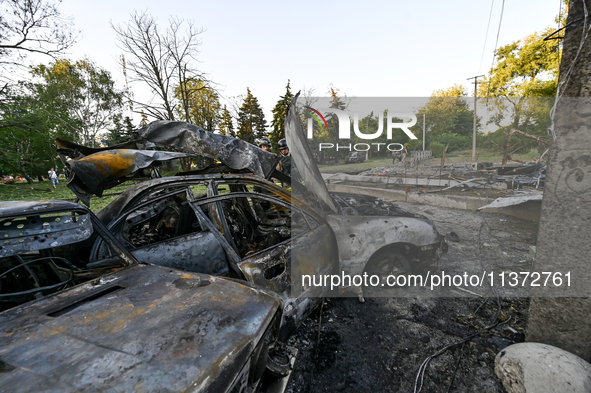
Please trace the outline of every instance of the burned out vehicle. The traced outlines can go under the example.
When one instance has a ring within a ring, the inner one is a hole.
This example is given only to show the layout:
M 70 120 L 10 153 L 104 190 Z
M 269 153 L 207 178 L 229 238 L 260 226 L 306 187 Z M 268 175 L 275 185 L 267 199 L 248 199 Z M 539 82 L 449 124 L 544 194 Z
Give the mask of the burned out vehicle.
M 300 323 L 317 305 L 324 293 L 322 288 L 312 288 L 292 297 L 292 288 L 298 285 L 292 281 L 303 274 L 334 274 L 338 265 L 338 253 L 334 235 L 323 216 L 291 196 L 289 192 L 259 177 L 251 175 L 216 175 L 212 174 L 166 177 L 143 182 L 131 187 L 98 214 L 114 236 L 138 259 L 173 268 L 241 279 L 280 294 L 285 308 L 280 335 L 281 341 L 286 341 Z M 103 250 L 103 244 L 99 242 L 93 246 L 90 259 L 102 259 L 108 257 L 108 250 Z M 318 263 L 302 263 L 299 272 L 292 271 L 291 259 L 295 252 L 303 261 L 318 261 Z
M 49 202 L 0 202 L 0 305 L 4 311 L 0 313 L 0 385 L 3 391 L 18 392 L 61 391 L 174 391 L 227 392 L 282 391 L 286 382 L 274 373 L 268 355 L 275 343 L 281 321 L 282 307 L 280 300 L 272 293 L 244 282 L 137 262 L 88 209 L 71 202 L 53 201 Z M 97 243 L 103 256 L 90 260 L 93 248 Z
M 390 274 L 412 273 L 425 271 L 437 263 L 441 253 L 447 251 L 447 245 L 430 220 L 401 209 L 391 203 L 365 196 L 329 193 L 312 158 L 293 104 L 286 118 L 286 134 L 294 160 L 304 184 L 292 180 L 289 175 L 276 170 L 279 157 L 239 139 L 207 132 L 197 126 L 185 122 L 157 121 L 137 131 L 141 140 L 183 152 L 215 159 L 221 163 L 187 174 L 155 179 L 132 186 L 97 215 L 115 236 L 136 258 L 152 263 L 190 271 L 241 279 L 279 294 L 285 306 L 278 340 L 284 342 L 328 291 L 326 286 L 305 285 L 303 277 L 316 277 L 342 273 L 353 275 L 368 273 L 385 277 Z M 64 161 L 70 170 L 69 186 L 83 201 L 122 181 L 112 173 L 130 173 L 118 167 L 122 161 L 117 159 L 118 149 L 111 148 L 110 152 L 88 150 L 78 158 Z M 73 158 L 83 150 L 73 145 L 62 144 L 61 153 Z M 108 254 L 98 242 L 92 248 L 91 259 L 107 258 Z M 278 186 L 276 182 L 291 186 L 291 190 Z M 94 159 L 109 156 L 114 159 Z

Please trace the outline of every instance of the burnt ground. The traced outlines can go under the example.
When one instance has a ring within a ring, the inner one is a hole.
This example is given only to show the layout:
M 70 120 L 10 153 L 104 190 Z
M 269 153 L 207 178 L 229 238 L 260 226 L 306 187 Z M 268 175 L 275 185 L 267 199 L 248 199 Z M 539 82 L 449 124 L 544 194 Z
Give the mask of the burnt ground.
M 288 392 L 412 392 L 422 363 L 449 345 L 459 343 L 433 358 L 425 369 L 422 392 L 505 392 L 494 372 L 494 359 L 497 353 L 510 344 L 523 341 L 526 324 L 529 301 L 524 293 L 511 288 L 500 288 L 498 297 L 491 291 L 484 288 L 469 288 L 472 293 L 457 291 L 444 298 L 366 298 L 363 304 L 356 298 L 327 298 L 322 307 L 310 316 L 290 341 L 299 351 Z M 441 270 L 455 274 L 466 272 L 481 273 L 483 269 L 496 272 L 525 271 L 532 269 L 533 260 L 529 255 L 529 246 L 536 243 L 538 224 L 509 216 L 399 203 L 403 207 L 424 214 L 435 222 L 440 233 L 457 232 L 460 242 L 450 242 L 450 250 L 442 259 Z

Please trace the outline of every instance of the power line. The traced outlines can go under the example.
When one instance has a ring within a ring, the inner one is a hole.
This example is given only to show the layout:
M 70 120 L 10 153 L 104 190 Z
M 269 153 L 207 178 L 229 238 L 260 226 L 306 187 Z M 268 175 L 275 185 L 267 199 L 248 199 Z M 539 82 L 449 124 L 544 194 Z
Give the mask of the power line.
M 503 17 L 505 0 L 503 0 L 502 4 L 500 17 L 495 46 L 493 53 L 493 57 L 490 69 L 492 71 L 494 64 L 496 55 L 496 51 L 498 46 L 498 41 L 500 33 L 502 22 Z M 490 90 L 490 80 L 488 84 L 487 82 L 487 93 L 486 91 L 487 103 Z M 487 123 L 488 121 L 488 111 L 487 113 Z
M 495 57 L 494 53 L 495 55 L 498 45 L 498 41 L 500 33 L 502 21 L 503 17 L 505 0 L 503 0 L 502 5 L 501 12 L 498 29 L 495 45 L 495 48 L 493 54 L 493 61 L 491 65 L 491 69 L 493 68 Z
M 486 32 L 485 37 L 481 59 L 479 67 L 479 70 L 480 72 L 483 60 L 483 59 L 485 52 L 487 39 L 489 31 L 490 23 L 492 16 L 492 14 L 494 3 L 495 0 L 492 0 L 488 23 Z M 563 0 L 559 0 L 561 1 Z

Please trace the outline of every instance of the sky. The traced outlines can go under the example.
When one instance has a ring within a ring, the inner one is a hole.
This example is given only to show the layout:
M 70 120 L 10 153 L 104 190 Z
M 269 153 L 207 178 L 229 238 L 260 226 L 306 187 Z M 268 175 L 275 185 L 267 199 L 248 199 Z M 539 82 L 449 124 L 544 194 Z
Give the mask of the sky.
M 60 10 L 63 16 L 71 16 L 81 36 L 68 55 L 75 60 L 86 57 L 111 72 L 123 89 L 124 80 L 119 58 L 123 51 L 117 46 L 115 33 L 110 25 L 124 25 L 135 10 L 146 11 L 157 18 L 160 25 L 165 28 L 171 16 L 193 21 L 197 27 L 203 28 L 199 66 L 217 85 L 223 99 L 245 93 L 248 87 L 264 109 L 268 125 L 272 118 L 271 111 L 284 91 L 289 78 L 293 92 L 314 89 L 315 96 L 326 96 L 331 84 L 349 97 L 429 97 L 433 91 L 461 84 L 473 90 L 473 86 L 467 78 L 487 73 L 491 66 L 498 32 L 498 46 L 504 45 L 551 26 L 556 26 L 555 18 L 559 11 L 560 0 L 470 0 L 378 1 L 259 1 L 207 1 L 197 0 L 189 2 L 138 0 L 114 1 L 62 0 Z M 137 98 L 143 89 L 131 83 L 131 88 Z M 501 9 L 503 14 L 499 32 Z

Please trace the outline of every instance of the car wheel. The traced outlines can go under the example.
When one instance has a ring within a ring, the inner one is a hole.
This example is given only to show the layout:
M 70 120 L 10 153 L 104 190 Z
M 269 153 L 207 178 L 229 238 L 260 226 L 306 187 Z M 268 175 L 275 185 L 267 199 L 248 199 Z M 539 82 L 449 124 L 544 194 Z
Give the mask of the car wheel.
M 374 255 L 366 265 L 365 272 L 369 275 L 375 275 L 379 276 L 382 283 L 385 282 L 389 275 L 404 275 L 412 273 L 412 268 L 410 263 L 406 257 L 400 253 L 395 251 L 386 249 L 381 251 Z

